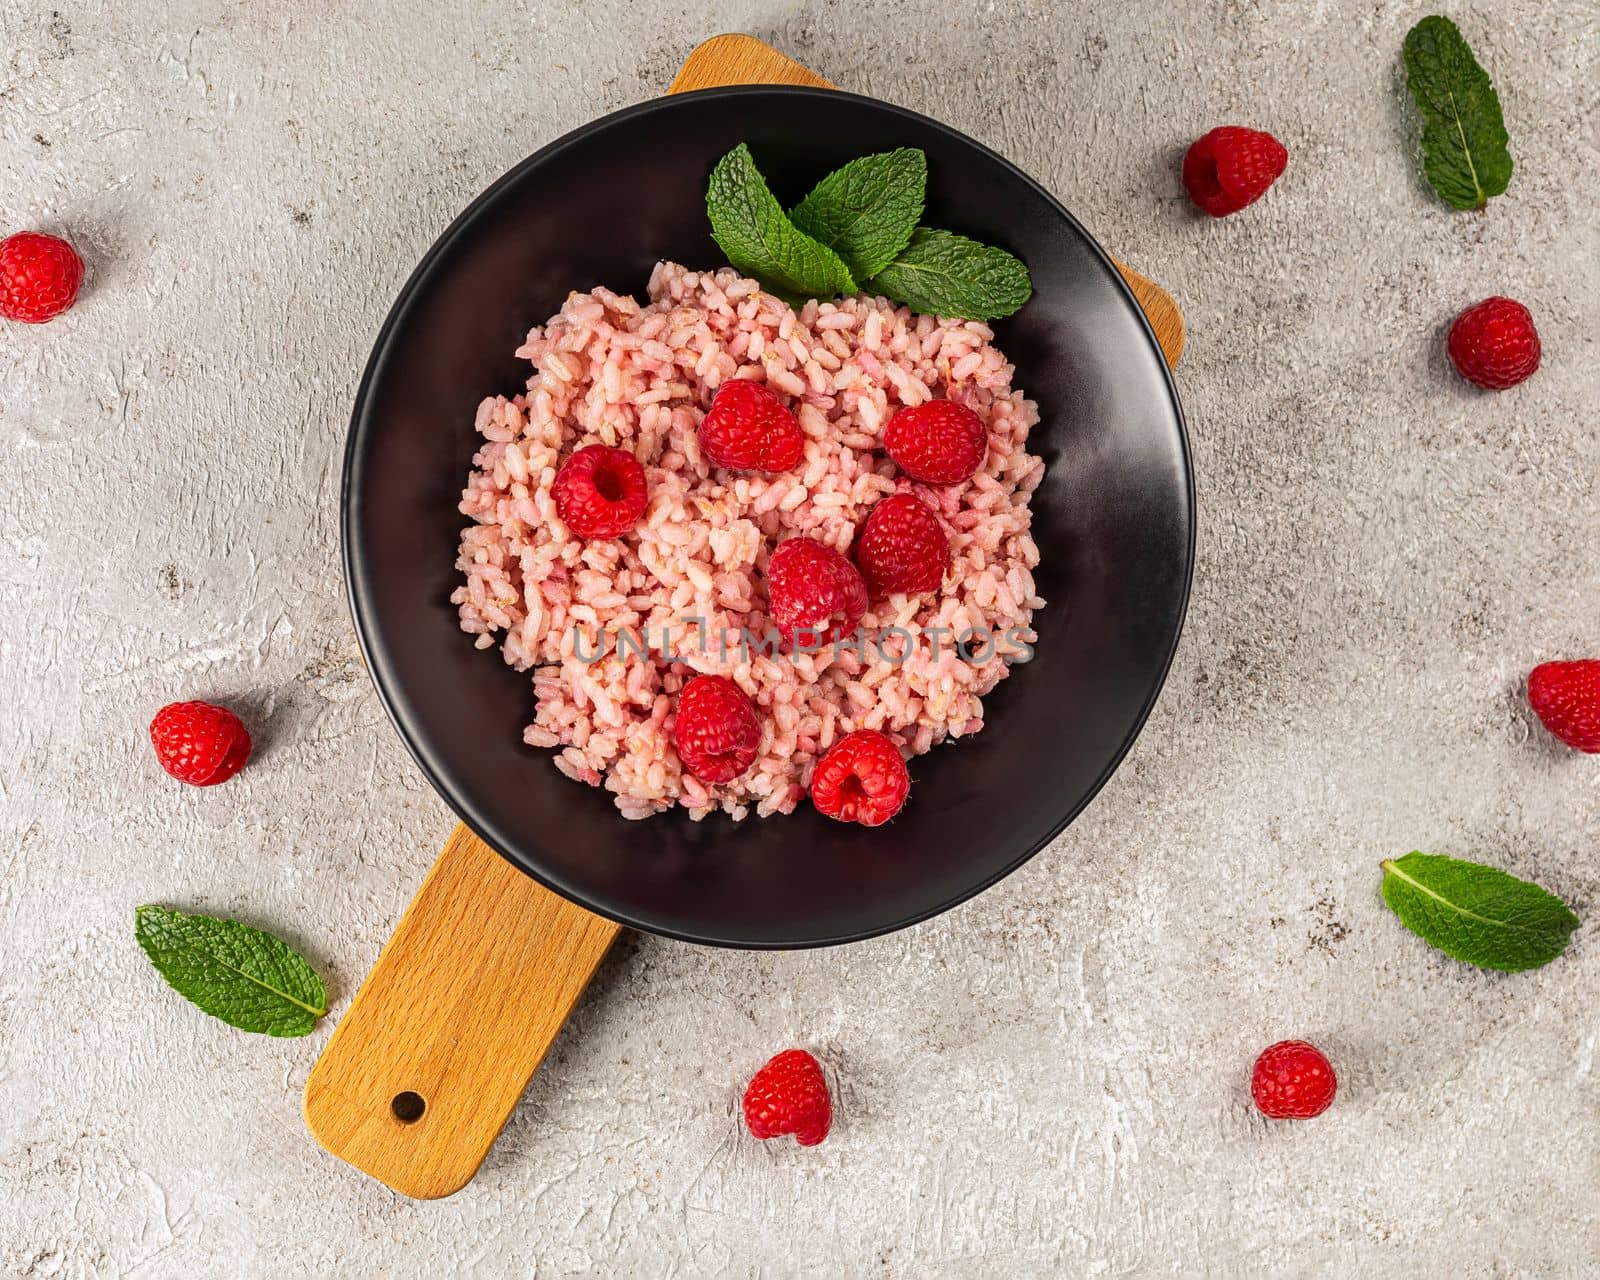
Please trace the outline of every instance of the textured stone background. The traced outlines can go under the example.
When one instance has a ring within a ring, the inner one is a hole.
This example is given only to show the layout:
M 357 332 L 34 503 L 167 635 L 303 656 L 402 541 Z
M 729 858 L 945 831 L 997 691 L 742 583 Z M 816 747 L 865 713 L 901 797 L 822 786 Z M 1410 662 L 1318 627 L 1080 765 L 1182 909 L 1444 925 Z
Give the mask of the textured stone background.
M 0 0 L 0 223 L 66 231 L 91 260 L 92 287 L 75 313 L 44 329 L 0 328 L 0 1274 L 104 1277 L 652 1275 L 1590 1274 L 1600 1251 L 1600 949 L 1591 920 L 1559 963 L 1519 978 L 1480 973 L 1433 953 L 1389 917 L 1377 894 L 1379 858 L 1415 847 L 1486 859 L 1547 884 L 1589 919 L 1600 914 L 1600 761 L 1560 751 L 1530 719 L 1519 686 L 1537 659 L 1600 651 L 1600 473 L 1595 335 L 1600 329 L 1600 29 L 1594 4 L 1522 0 L 1452 9 L 1500 85 L 1519 168 L 1486 217 L 1450 212 L 1422 184 L 1397 52 L 1421 6 L 1366 3 L 1001 5 L 802 3 L 352 4 Z M 696 41 L 724 28 L 760 33 L 842 84 L 933 113 L 1007 153 L 1058 193 L 1109 247 L 1173 288 L 1192 328 L 1179 382 L 1191 424 L 1201 515 L 1195 597 L 1175 671 L 1141 742 L 1104 794 L 1050 851 L 974 903 L 906 933 L 838 951 L 728 954 L 633 935 L 618 946 L 475 1184 L 444 1203 L 408 1203 L 321 1153 L 300 1124 L 299 1090 L 321 1042 L 251 1038 L 203 1018 L 162 986 L 132 942 L 131 908 L 145 900 L 238 914 L 286 933 L 328 974 L 341 1012 L 452 823 L 389 729 L 356 660 L 336 563 L 337 464 L 355 381 L 388 303 L 431 240 L 472 196 L 528 151 L 601 112 L 657 94 Z M 217 792 L 183 790 L 160 775 L 142 736 L 152 710 L 179 695 L 224 697 L 246 709 L 262 747 L 246 775 Z M 1220 225 L 1192 213 L 1174 176 L 1183 145 L 1227 121 L 1270 125 L 1292 151 L 1290 172 L 1262 206 Z M 740 1084 L 766 1055 L 794 1041 L 814 1047 L 832 1072 L 840 1124 L 822 1149 L 753 1143 L 735 1120 Z M 1547 363 L 1525 388 L 1488 397 L 1451 376 L 1441 334 L 1457 308 L 1495 290 L 1522 298 L 1539 318 Z M 1325 1045 L 1344 1079 L 1336 1109 L 1314 1124 L 1268 1127 L 1250 1110 L 1244 1084 L 1254 1051 L 1288 1034 Z

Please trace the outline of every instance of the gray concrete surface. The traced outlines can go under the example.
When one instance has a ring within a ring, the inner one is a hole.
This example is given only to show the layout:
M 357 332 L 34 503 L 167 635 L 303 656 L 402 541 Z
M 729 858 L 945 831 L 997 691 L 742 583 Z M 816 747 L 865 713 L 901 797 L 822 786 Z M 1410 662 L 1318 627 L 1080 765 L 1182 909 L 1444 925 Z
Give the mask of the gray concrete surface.
M 1560 962 L 1519 978 L 1477 972 L 1429 951 L 1377 898 L 1379 858 L 1417 847 L 1496 862 L 1600 914 L 1600 761 L 1562 752 L 1529 717 L 1519 683 L 1538 659 L 1600 651 L 1600 505 L 1594 334 L 1600 330 L 1600 33 L 1595 6 L 1530 0 L 1451 8 L 1501 85 L 1518 172 L 1486 217 L 1450 212 L 1423 187 L 1397 51 L 1420 6 L 1363 3 L 979 5 L 961 30 L 942 4 L 663 3 L 322 5 L 0 0 L 0 222 L 68 232 L 91 260 L 92 287 L 75 313 L 44 329 L 0 329 L 0 1274 L 31 1277 L 1031 1275 L 1592 1275 L 1600 1252 L 1600 946 L 1591 920 Z M 304 1042 L 248 1037 L 204 1018 L 161 986 L 132 941 L 131 908 L 146 900 L 240 915 L 284 932 L 329 975 L 338 1016 L 452 824 L 391 733 L 357 663 L 335 561 L 338 460 L 356 378 L 387 305 L 421 253 L 462 204 L 529 150 L 603 111 L 659 93 L 697 40 L 724 28 L 762 34 L 842 84 L 933 113 L 999 148 L 1059 193 L 1106 245 L 1174 289 L 1192 328 L 1179 382 L 1190 417 L 1202 518 L 1193 612 L 1170 683 L 1139 745 L 1099 801 L 1043 856 L 974 903 L 906 933 L 840 951 L 778 955 L 718 953 L 634 935 L 618 946 L 474 1186 L 440 1204 L 406 1202 L 321 1153 L 301 1127 L 298 1092 L 333 1020 Z M 168 784 L 142 738 L 151 711 L 179 695 L 227 698 L 248 712 L 262 749 L 244 776 L 214 793 Z M 1289 173 L 1262 206 L 1220 225 L 1190 211 L 1174 174 L 1189 139 L 1229 120 L 1271 127 L 1291 149 Z M 750 1141 L 736 1118 L 741 1082 L 769 1053 L 798 1042 L 824 1058 L 836 1088 L 838 1128 L 819 1150 Z M 1444 325 L 1463 304 L 1501 290 L 1538 316 L 1546 367 L 1520 391 L 1486 397 L 1454 379 L 1441 352 Z M 1344 1080 L 1335 1109 L 1303 1126 L 1267 1126 L 1250 1109 L 1244 1082 L 1257 1049 L 1290 1034 L 1322 1043 Z

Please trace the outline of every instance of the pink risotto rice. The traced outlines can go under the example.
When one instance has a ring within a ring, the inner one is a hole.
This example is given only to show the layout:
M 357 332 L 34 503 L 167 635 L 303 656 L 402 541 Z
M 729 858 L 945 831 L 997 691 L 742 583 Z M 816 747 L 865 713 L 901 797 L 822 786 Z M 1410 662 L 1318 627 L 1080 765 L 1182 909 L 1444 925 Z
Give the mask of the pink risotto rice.
M 556 751 L 554 762 L 565 775 L 610 790 L 623 816 L 640 819 L 680 803 L 697 819 L 720 807 L 735 817 L 791 812 L 805 794 L 815 762 L 835 740 L 858 727 L 884 731 L 910 756 L 983 728 L 983 698 L 1031 648 L 1038 549 L 1030 533 L 1030 499 L 1045 465 L 1024 449 L 1038 410 L 1011 383 L 1013 372 L 983 323 L 941 320 L 865 296 L 793 308 L 730 269 L 704 273 L 661 262 L 648 283 L 648 305 L 601 288 L 570 295 L 559 314 L 530 334 L 517 353 L 535 366 L 523 395 L 486 398 L 477 409 L 478 449 L 459 509 L 474 522 L 462 534 L 458 564 L 466 580 L 453 594 L 463 629 L 532 677 L 536 711 L 525 742 Z M 913 634 L 886 640 L 889 662 L 871 644 L 827 646 L 815 653 L 770 653 L 739 642 L 740 628 L 759 638 L 769 630 L 764 571 L 771 548 L 788 536 L 805 534 L 847 553 L 858 525 L 882 496 L 910 490 L 938 513 L 950 538 L 952 563 L 938 594 L 874 599 L 861 630 L 870 639 L 892 624 Z M 806 438 L 803 458 L 790 474 L 734 474 L 708 464 L 696 430 L 717 386 L 735 376 L 762 379 L 792 405 Z M 756 765 L 730 784 L 708 785 L 682 770 L 671 737 L 676 692 L 695 671 L 728 674 L 752 697 L 764 726 Z M 651 497 L 640 526 L 617 540 L 588 542 L 570 533 L 557 516 L 550 489 L 559 465 L 574 449 L 595 442 L 631 450 L 645 467 Z M 881 447 L 880 430 L 896 409 L 938 397 L 963 401 L 989 426 L 989 454 L 974 479 L 947 489 L 922 485 L 900 475 Z M 952 637 L 968 631 L 988 632 L 962 655 Z

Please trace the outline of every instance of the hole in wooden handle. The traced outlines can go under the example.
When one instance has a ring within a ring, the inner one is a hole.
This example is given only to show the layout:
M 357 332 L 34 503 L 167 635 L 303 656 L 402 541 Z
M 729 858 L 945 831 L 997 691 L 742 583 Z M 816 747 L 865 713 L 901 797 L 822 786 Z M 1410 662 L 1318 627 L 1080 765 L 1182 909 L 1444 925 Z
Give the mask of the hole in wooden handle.
M 416 1092 L 407 1090 L 397 1093 L 391 1101 L 391 1109 L 395 1117 L 404 1124 L 412 1124 L 421 1119 L 426 1109 L 426 1100 Z

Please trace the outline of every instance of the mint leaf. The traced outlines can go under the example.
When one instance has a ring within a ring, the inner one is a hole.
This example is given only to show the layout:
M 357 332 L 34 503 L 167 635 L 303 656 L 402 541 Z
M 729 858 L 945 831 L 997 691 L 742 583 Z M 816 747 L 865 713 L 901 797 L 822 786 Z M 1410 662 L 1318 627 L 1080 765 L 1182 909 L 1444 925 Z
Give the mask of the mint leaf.
M 907 246 L 924 208 L 927 167 L 925 154 L 917 148 L 901 148 L 890 152 L 865 156 L 852 161 L 823 178 L 789 215 L 795 227 L 840 254 L 857 280 L 865 280 L 886 268 Z
M 321 979 L 302 958 L 274 936 L 239 922 L 179 912 L 147 904 L 136 909 L 136 938 L 157 970 L 176 991 L 208 1013 L 239 1029 L 283 1038 L 307 1035 L 326 1010 L 326 991 Z
M 868 287 L 919 312 L 946 317 L 986 320 L 1011 314 L 1025 303 L 1033 291 L 1026 265 L 1008 252 L 947 231 L 918 227 L 907 247 L 890 265 L 868 282 Z
M 1441 16 L 1429 16 L 1417 23 L 1406 36 L 1403 53 L 1409 88 L 1424 118 L 1422 145 L 1426 175 L 1437 193 L 1456 209 L 1483 209 L 1489 198 L 1505 192 L 1513 169 L 1500 102 L 1490 79 L 1453 22 Z
M 1562 954 L 1580 920 L 1558 899 L 1540 887 L 1493 868 L 1448 857 L 1412 852 L 1397 860 L 1383 861 L 1382 896 L 1409 929 L 1452 957 L 1477 966 L 1511 972 L 1540 967 Z
M 735 268 L 790 299 L 813 297 L 828 298 L 857 291 L 855 280 L 837 253 L 797 229 L 785 214 L 755 164 L 747 145 L 741 143 L 720 160 L 711 174 L 706 201 L 713 237 Z

